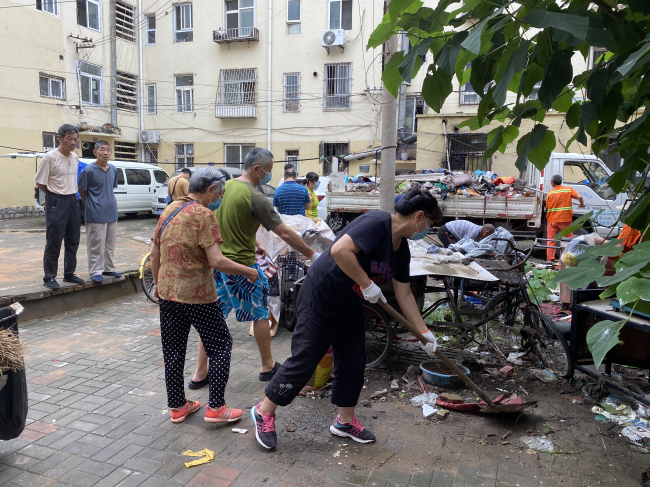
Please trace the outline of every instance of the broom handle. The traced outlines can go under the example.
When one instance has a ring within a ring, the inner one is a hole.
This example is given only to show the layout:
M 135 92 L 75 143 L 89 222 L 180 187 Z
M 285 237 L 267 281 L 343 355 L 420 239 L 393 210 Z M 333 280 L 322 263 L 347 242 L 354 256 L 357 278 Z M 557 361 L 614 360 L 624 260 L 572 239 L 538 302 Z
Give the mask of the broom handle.
M 438 349 L 436 349 L 435 354 L 443 363 L 448 368 L 455 374 L 473 391 L 484 401 L 490 406 L 494 406 L 494 404 L 484 391 L 477 386 L 464 372 Z M 380 300 L 377 303 L 381 308 L 392 316 L 395 320 L 401 324 L 423 344 L 429 343 L 415 327 L 392 307 Z

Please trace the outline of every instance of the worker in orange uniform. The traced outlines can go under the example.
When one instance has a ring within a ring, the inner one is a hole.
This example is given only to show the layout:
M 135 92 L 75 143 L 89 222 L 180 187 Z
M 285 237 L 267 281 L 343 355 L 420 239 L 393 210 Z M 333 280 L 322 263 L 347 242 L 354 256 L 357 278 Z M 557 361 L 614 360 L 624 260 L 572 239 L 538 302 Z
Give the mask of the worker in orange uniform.
M 570 225 L 573 219 L 572 199 L 578 200 L 581 208 L 585 207 L 584 200 L 575 189 L 566 186 L 562 186 L 562 177 L 559 175 L 554 175 L 551 179 L 552 190 L 548 192 L 546 198 L 547 218 L 547 239 L 553 239 L 555 235 L 559 233 Z M 555 260 L 556 252 L 556 246 L 555 242 L 551 240 L 548 244 L 547 253 L 547 261 L 551 261 Z M 566 236 L 570 238 L 574 235 L 571 233 Z

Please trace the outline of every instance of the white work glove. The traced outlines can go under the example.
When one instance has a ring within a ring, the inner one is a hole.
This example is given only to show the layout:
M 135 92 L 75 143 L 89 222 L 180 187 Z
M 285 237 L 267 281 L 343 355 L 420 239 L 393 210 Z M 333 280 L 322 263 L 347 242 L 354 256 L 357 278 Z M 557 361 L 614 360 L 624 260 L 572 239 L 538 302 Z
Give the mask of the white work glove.
M 425 333 L 422 333 L 422 336 L 429 342 L 425 345 L 421 342 L 419 343 L 421 348 L 426 352 L 428 356 L 433 357 L 438 347 L 437 341 L 435 337 L 430 330 Z
M 368 302 L 375 304 L 380 300 L 386 304 L 387 301 L 380 289 L 373 281 L 369 287 L 365 289 L 361 289 L 364 297 Z
M 315 252 L 314 253 L 309 260 L 311 260 L 313 262 L 318 259 L 321 255 L 321 253 Z

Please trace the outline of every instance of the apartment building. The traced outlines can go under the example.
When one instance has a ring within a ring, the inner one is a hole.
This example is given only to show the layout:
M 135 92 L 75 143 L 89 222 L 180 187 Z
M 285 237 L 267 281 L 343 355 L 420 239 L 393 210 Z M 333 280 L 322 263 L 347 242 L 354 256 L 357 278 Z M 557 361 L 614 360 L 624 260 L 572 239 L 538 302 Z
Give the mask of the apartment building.
M 80 126 L 79 154 L 91 158 L 93 142 L 105 138 L 112 146 L 115 159 L 141 161 L 160 165 L 170 174 L 177 168 L 194 165 L 239 166 L 252 146 L 270 148 L 278 161 L 295 161 L 302 176 L 311 170 L 325 175 L 332 171 L 332 157 L 363 152 L 380 145 L 382 49 L 365 50 L 369 35 L 384 15 L 383 6 L 370 0 L 200 0 L 190 1 L 154 0 L 41 0 L 27 6 L 10 0 L 0 0 L 3 51 L 0 56 L 0 155 L 22 151 L 46 151 L 56 146 L 55 131 L 64 122 Z M 0 206 L 26 205 L 31 203 L 35 160 L 0 158 L 0 195 Z M 423 74 L 404 87 L 400 96 L 399 124 L 401 139 L 412 134 L 417 128 L 416 116 L 427 110 L 419 94 Z M 378 171 L 372 151 L 366 157 L 343 163 L 352 174 Z M 415 144 L 401 145 L 398 166 L 404 169 L 415 168 Z M 275 183 L 282 177 L 283 162 L 276 164 L 273 176 Z M 408 38 L 400 38 L 399 47 L 408 50 Z

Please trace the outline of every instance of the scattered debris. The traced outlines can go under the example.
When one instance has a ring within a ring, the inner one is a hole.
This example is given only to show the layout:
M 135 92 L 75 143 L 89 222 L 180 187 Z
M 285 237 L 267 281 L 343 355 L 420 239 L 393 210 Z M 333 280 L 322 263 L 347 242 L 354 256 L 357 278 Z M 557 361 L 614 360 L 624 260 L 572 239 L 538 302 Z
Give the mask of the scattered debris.
M 232 432 L 234 433 L 245 434 L 249 431 L 247 429 L 239 428 L 232 428 Z
M 375 399 L 388 393 L 388 389 L 382 389 L 384 390 L 374 392 L 370 397 L 372 398 L 370 399 Z
M 427 419 L 432 416 L 438 412 L 438 409 L 434 408 L 428 404 L 427 405 L 426 403 L 422 405 L 422 410 L 423 416 L 426 420 Z
M 546 383 L 553 382 L 557 380 L 557 378 L 553 372 L 549 369 L 529 369 L 530 373 L 539 380 Z
M 287 425 L 289 426 L 285 426 L 287 427 L 285 428 L 287 432 L 295 432 L 295 427 L 294 427 L 290 425 Z
M 551 440 L 547 439 L 543 436 L 523 436 L 519 439 L 532 450 L 536 452 L 554 452 L 554 446 Z
M 613 412 L 608 412 L 602 407 L 596 406 L 592 407 L 591 411 L 612 421 L 620 425 L 648 426 L 646 420 L 638 420 L 635 412 L 627 405 L 622 405 L 615 408 Z M 598 422 L 598 415 L 596 419 Z
M 506 359 L 509 362 L 519 366 L 519 365 L 523 365 L 523 361 L 519 358 L 526 354 L 526 352 L 518 352 L 520 353 L 514 352 L 510 352 Z
M 212 462 L 214 459 L 214 452 L 206 448 L 200 451 L 196 452 L 189 450 L 181 453 L 185 456 L 198 457 L 203 457 L 186 463 L 185 464 L 186 468 L 187 468 Z
M 438 398 L 438 394 L 434 393 L 425 393 L 414 397 L 410 400 L 410 404 L 416 407 L 420 407 L 425 404 L 427 404 L 430 406 L 435 406 Z
M 644 427 L 638 426 L 628 427 L 630 426 L 624 428 L 621 432 L 622 435 L 626 437 L 631 441 L 638 444 L 643 445 L 650 443 L 650 430 Z
M 459 395 L 454 393 L 445 393 L 439 395 L 440 399 L 445 402 L 451 402 L 449 403 L 459 404 L 464 402 L 463 398 Z
M 399 390 L 400 388 L 397 380 L 393 380 L 391 383 L 391 390 Z
M 501 438 L 502 441 L 504 441 L 509 437 L 512 432 L 512 430 L 510 430 L 504 434 Z
M 438 416 L 441 418 L 445 418 L 449 413 L 449 411 L 445 409 L 439 409 L 436 414 Z
M 498 375 L 503 378 L 510 376 L 514 371 L 514 367 L 507 365 L 509 366 L 505 366 L 499 370 Z

